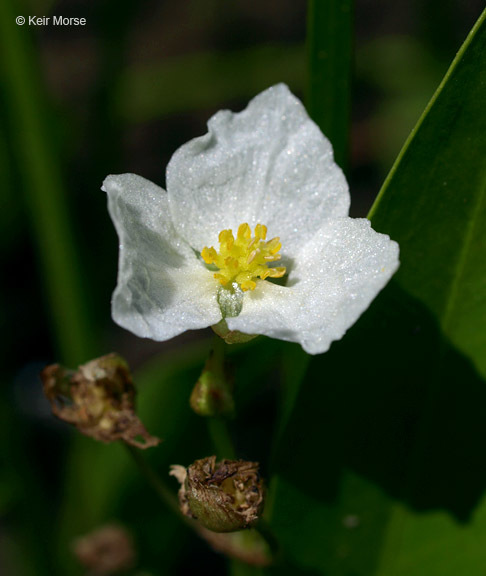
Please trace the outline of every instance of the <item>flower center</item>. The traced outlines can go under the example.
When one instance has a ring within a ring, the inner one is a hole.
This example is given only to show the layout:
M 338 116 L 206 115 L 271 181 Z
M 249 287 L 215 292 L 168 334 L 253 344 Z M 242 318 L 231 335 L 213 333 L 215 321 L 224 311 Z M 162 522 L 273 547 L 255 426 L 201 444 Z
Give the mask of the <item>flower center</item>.
M 255 278 L 281 278 L 286 272 L 286 267 L 268 267 L 271 262 L 280 260 L 281 256 L 277 253 L 282 247 L 278 236 L 266 242 L 267 227 L 261 224 L 256 224 L 253 239 L 249 224 L 245 223 L 239 226 L 236 239 L 231 229 L 221 231 L 219 235 L 220 249 L 219 253 L 212 247 L 203 249 L 201 255 L 205 263 L 209 265 L 214 265 L 220 270 L 213 276 L 224 286 L 238 284 L 242 291 L 254 290 L 256 286 Z

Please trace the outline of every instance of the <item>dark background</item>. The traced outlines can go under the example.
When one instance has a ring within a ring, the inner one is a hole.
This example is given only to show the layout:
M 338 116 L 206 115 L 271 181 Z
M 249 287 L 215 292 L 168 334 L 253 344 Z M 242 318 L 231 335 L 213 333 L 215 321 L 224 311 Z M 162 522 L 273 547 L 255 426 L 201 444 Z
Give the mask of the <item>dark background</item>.
M 37 110 L 42 114 L 46 146 L 58 172 L 74 251 L 73 265 L 79 277 L 90 341 L 83 350 L 73 352 L 69 360 L 80 363 L 113 350 L 122 353 L 134 368 L 167 349 L 176 353 L 184 342 L 196 347 L 210 332 L 190 333 L 163 344 L 138 339 L 115 325 L 111 320 L 109 302 L 117 277 L 117 239 L 106 210 L 106 197 L 99 189 L 106 174 L 133 171 L 163 186 L 166 166 L 172 153 L 184 142 L 205 132 L 205 121 L 220 108 L 242 109 L 251 97 L 275 82 L 285 81 L 299 97 L 306 99 L 306 3 L 287 0 L 120 2 L 75 0 L 60 2 L 15 2 L 16 14 L 45 16 L 60 15 L 86 18 L 87 25 L 76 27 L 53 26 L 16 28 L 31 56 Z M 54 423 L 41 393 L 38 372 L 45 364 L 69 359 L 56 327 L 43 258 L 42 230 L 36 224 L 38 216 L 29 187 L 30 164 L 15 135 L 19 128 L 9 90 L 8 66 L 2 61 L 0 102 L 2 171 L 0 223 L 0 253 L 3 261 L 0 288 L 0 319 L 2 326 L 3 383 L 0 395 L 0 573 L 24 575 L 23 563 L 16 559 L 40 527 L 46 530 L 37 554 L 48 559 L 31 573 L 55 574 L 57 550 L 48 531 L 57 529 L 56 516 L 62 506 L 67 456 L 72 437 L 65 428 Z M 358 0 L 355 13 L 356 47 L 349 179 L 352 196 L 352 215 L 365 216 L 404 141 L 483 7 L 479 0 L 416 1 Z M 147 558 L 157 558 L 157 546 L 147 544 Z M 209 554 L 203 546 L 195 543 L 195 556 Z M 51 523 L 33 520 L 52 511 Z M 198 366 L 187 377 L 187 391 Z M 42 501 L 42 509 L 35 511 L 35 501 Z M 137 514 L 124 510 L 128 518 Z

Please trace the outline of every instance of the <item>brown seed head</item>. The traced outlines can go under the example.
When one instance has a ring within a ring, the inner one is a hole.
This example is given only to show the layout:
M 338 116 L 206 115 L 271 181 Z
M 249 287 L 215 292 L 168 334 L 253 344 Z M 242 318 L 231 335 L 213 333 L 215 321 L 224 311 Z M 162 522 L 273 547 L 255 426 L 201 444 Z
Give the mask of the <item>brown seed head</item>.
M 180 466 L 174 466 L 171 473 L 182 483 L 179 492 L 181 509 L 185 515 L 195 518 L 206 528 L 215 532 L 233 532 L 249 527 L 256 522 L 263 510 L 264 495 L 263 484 L 260 478 L 258 470 L 259 464 L 254 462 L 223 460 L 217 463 L 215 456 L 196 461 L 186 469 Z

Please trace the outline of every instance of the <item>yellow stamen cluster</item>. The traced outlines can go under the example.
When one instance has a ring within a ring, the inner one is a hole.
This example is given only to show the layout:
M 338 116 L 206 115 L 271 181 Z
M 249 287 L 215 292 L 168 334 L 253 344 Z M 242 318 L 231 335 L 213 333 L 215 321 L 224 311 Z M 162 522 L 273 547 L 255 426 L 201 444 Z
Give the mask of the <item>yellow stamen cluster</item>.
M 237 283 L 243 291 L 254 290 L 256 286 L 255 278 L 281 278 L 286 272 L 286 267 L 268 267 L 269 263 L 280 259 L 282 257 L 278 253 L 281 248 L 281 244 L 278 236 L 266 242 L 267 227 L 261 224 L 256 224 L 253 239 L 250 226 L 245 222 L 239 226 L 236 239 L 231 229 L 223 230 L 219 235 L 220 249 L 219 253 L 212 247 L 203 249 L 201 255 L 205 263 L 209 265 L 214 265 L 220 270 L 213 275 L 224 286 Z

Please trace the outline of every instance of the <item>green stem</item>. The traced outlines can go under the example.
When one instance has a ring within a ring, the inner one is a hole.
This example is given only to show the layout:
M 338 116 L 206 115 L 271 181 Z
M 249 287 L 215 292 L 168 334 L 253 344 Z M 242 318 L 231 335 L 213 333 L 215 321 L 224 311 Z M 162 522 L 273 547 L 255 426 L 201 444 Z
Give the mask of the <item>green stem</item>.
M 272 529 L 266 520 L 262 516 L 258 521 L 252 528 L 258 532 L 261 536 L 267 543 L 270 549 L 274 561 L 277 561 L 281 553 L 281 551 L 277 539 L 274 534 Z
M 232 460 L 236 459 L 236 453 L 226 421 L 220 418 L 208 418 L 208 430 L 218 458 L 226 458 Z
M 226 345 L 225 341 L 219 336 L 215 334 L 213 337 L 212 350 L 214 361 L 217 365 L 221 366 L 223 372 L 223 368 L 225 359 Z
M 243 562 L 239 560 L 234 559 L 230 559 L 229 568 L 229 572 L 230 576 L 263 576 L 266 570 L 262 567 L 250 565 Z
M 233 460 L 237 457 L 226 420 L 219 417 L 208 417 L 208 431 L 217 454 L 218 458 L 225 458 Z M 224 374 L 225 349 L 226 345 L 223 339 L 216 335 L 213 338 L 213 343 L 212 352 L 214 365 L 220 367 L 221 374 Z
M 193 524 L 190 519 L 184 516 L 181 512 L 177 498 L 171 490 L 154 470 L 147 461 L 141 454 L 139 450 L 127 444 L 124 444 L 142 474 L 155 491 L 161 500 L 169 510 L 175 514 L 185 525 L 193 528 Z

